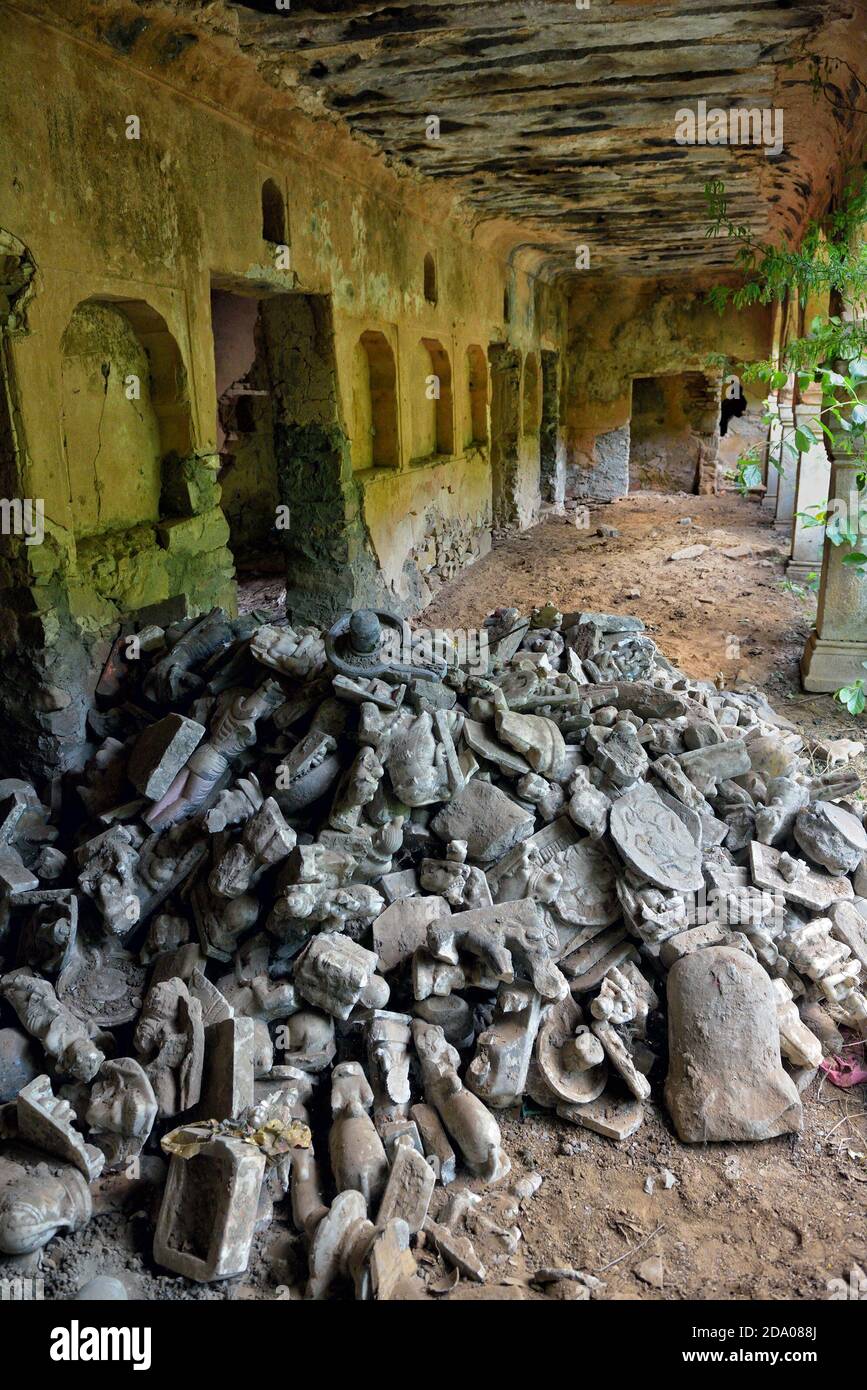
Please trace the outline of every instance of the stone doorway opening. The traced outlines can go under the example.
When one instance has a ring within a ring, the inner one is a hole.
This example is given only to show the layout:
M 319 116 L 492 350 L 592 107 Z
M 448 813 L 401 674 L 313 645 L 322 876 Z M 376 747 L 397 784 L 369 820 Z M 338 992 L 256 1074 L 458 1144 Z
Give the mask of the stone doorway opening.
M 706 490 L 709 481 L 712 486 L 719 438 L 720 418 L 720 384 L 698 371 L 633 378 L 630 427 L 629 491 L 684 492 L 693 494 Z
M 349 445 L 340 425 L 331 309 L 328 297 L 281 291 L 228 278 L 212 277 L 211 300 L 217 406 L 216 435 L 221 464 L 222 504 L 229 524 L 238 573 L 239 608 L 284 608 L 288 593 L 304 591 L 308 605 L 321 585 L 330 585 L 322 566 L 339 571 L 335 558 L 324 559 L 346 523 L 341 471 Z
M 230 280 L 212 279 L 211 310 L 216 396 L 216 446 L 221 465 L 219 474 L 223 509 L 230 527 L 230 545 L 235 556 L 241 589 L 261 590 L 263 582 L 277 588 L 279 600 L 285 567 L 275 531 L 277 512 L 277 473 L 274 443 L 273 370 L 269 358 L 264 322 L 266 306 L 275 299 Z

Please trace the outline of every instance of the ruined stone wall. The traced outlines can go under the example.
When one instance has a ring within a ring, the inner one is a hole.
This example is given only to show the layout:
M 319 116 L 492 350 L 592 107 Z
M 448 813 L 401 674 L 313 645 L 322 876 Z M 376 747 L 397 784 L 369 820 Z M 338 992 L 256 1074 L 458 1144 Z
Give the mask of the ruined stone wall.
M 61 662 L 53 686 L 77 690 L 63 732 L 80 721 L 87 689 L 122 616 L 180 594 L 189 612 L 233 603 L 233 560 L 217 471 L 219 464 L 211 291 L 215 287 L 258 295 L 268 307 L 318 301 L 329 322 L 310 342 L 325 359 L 307 363 L 296 342 L 291 383 L 280 379 L 279 351 L 267 373 L 275 468 L 225 480 L 234 524 L 260 527 L 274 500 L 285 507 L 290 533 L 277 536 L 287 553 L 289 590 L 309 616 L 325 619 L 353 603 L 376 600 L 407 612 L 424 601 L 434 586 L 487 548 L 493 519 L 490 438 L 473 439 L 469 349 L 486 364 L 492 344 L 511 342 L 521 355 L 559 344 L 558 301 L 502 255 L 479 250 L 448 197 L 397 174 L 343 130 L 291 108 L 209 38 L 180 37 L 156 12 L 146 25 L 111 20 L 75 38 L 14 10 L 3 14 L 7 81 L 0 96 L 0 227 L 19 239 L 36 268 L 25 323 L 6 342 L 4 361 L 11 420 L 2 447 L 15 459 L 16 494 L 45 500 L 45 543 L 23 549 L 16 574 L 5 573 L 4 608 L 29 611 L 28 642 L 46 670 L 63 644 L 84 644 L 86 657 Z M 369 467 L 358 448 L 370 386 L 359 340 L 370 330 L 386 335 L 394 350 L 398 447 L 391 467 Z M 429 436 L 431 353 L 421 342 L 434 343 L 450 377 L 453 436 L 446 450 Z M 539 438 L 521 444 L 513 524 L 532 522 L 539 500 Z M 263 238 L 262 187 L 274 183 L 285 207 L 285 248 Z M 433 300 L 425 294 L 425 255 L 434 259 L 436 290 Z M 327 382 L 305 419 L 301 403 Z M 489 415 L 490 368 L 482 409 Z
M 768 308 L 758 307 L 720 317 L 705 301 L 705 285 L 679 289 L 660 281 L 619 281 L 616 286 L 575 284 L 570 299 L 564 386 L 564 422 L 568 495 L 610 500 L 629 491 L 630 430 L 633 379 L 701 372 L 716 400 L 722 384 L 721 368 L 711 358 L 724 353 L 734 361 L 755 360 L 770 354 L 772 317 Z M 700 491 L 712 489 L 717 477 L 715 425 L 718 407 L 699 409 L 701 444 L 698 466 Z

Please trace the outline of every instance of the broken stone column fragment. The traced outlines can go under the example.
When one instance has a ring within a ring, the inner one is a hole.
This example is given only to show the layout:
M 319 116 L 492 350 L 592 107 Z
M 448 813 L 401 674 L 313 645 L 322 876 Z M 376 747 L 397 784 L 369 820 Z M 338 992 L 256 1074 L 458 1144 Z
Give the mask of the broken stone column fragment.
M 188 1157 L 173 1151 L 154 1239 L 154 1259 L 160 1265 L 197 1282 L 211 1282 L 243 1274 L 248 1265 L 266 1159 L 259 1148 L 232 1136 L 204 1133 L 202 1141 Z
M 166 792 L 177 774 L 186 763 L 207 732 L 204 726 L 180 714 L 172 713 L 146 728 L 137 740 L 131 752 L 126 774 L 136 790 L 151 801 L 158 801 Z
M 665 1099 L 680 1139 L 693 1143 L 721 1140 L 758 1140 L 802 1129 L 802 1107 L 796 1087 L 781 1065 L 777 1003 L 770 979 L 758 963 L 740 951 L 727 947 L 710 947 L 681 958 L 672 968 L 668 976 L 669 1070 L 665 1085 Z

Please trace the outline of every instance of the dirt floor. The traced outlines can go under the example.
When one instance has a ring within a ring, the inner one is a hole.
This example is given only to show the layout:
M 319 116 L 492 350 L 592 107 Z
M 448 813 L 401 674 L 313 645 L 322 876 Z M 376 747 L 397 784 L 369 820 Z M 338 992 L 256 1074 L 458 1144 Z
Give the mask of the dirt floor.
M 665 1114 L 656 1109 L 636 1136 L 621 1147 L 542 1116 L 506 1127 L 512 1160 L 545 1175 L 543 1185 L 521 1213 L 523 1263 L 530 1269 L 561 1264 L 597 1273 L 613 1259 L 620 1262 L 601 1274 L 607 1298 L 825 1298 L 827 1282 L 867 1262 L 867 1097 L 864 1086 L 845 1092 L 817 1080 L 805 1095 L 805 1133 L 756 1145 L 685 1146 L 676 1139 Z M 526 609 L 553 599 L 559 608 L 637 613 L 669 659 L 691 675 L 713 681 L 721 672 L 729 689 L 739 681 L 759 686 L 777 709 L 812 737 L 866 740 L 867 726 L 828 696 L 807 696 L 800 688 L 797 663 L 815 616 L 815 594 L 785 584 L 786 532 L 773 529 L 757 505 L 737 498 L 635 493 L 615 504 L 592 509 L 586 530 L 558 516 L 496 547 L 488 556 L 440 592 L 416 625 L 451 629 L 477 625 L 500 603 Z M 644 1285 L 634 1270 L 656 1253 L 663 1258 L 663 1290 Z M 709 548 L 695 559 L 669 560 L 674 551 L 700 544 Z M 666 1167 L 678 1181 L 666 1191 L 659 1173 Z M 862 754 L 855 762 L 867 790 L 867 761 Z
M 842 1092 L 823 1079 L 805 1093 L 805 1131 L 800 1135 L 759 1144 L 685 1146 L 676 1139 L 665 1113 L 650 1105 L 641 1130 L 622 1146 L 534 1111 L 503 1117 L 502 1128 L 513 1171 L 500 1191 L 458 1181 L 483 1193 L 473 1239 L 489 1273 L 485 1285 L 453 1280 L 426 1250 L 421 1253 L 417 1296 L 445 1299 L 587 1297 L 586 1287 L 571 1279 L 542 1285 L 533 1278 L 542 1268 L 567 1267 L 599 1279 L 594 1299 L 826 1299 L 830 1280 L 847 1278 L 853 1264 L 867 1265 L 867 1098 L 862 1087 Z M 691 675 L 753 682 L 808 735 L 861 739 L 867 727 L 828 697 L 806 697 L 799 689 L 797 663 L 816 608 L 813 595 L 792 593 L 784 584 L 784 534 L 771 529 L 756 506 L 738 499 L 638 494 L 592 512 L 588 530 L 555 517 L 501 545 L 438 595 L 417 624 L 444 628 L 477 627 L 490 609 L 507 602 L 523 609 L 552 598 L 561 609 L 597 609 L 639 613 L 665 653 Z M 149 1255 L 157 1186 L 113 1178 L 98 1198 L 100 1213 L 75 1237 L 56 1240 L 26 1268 L 0 1265 L 0 1275 L 29 1272 L 44 1277 L 46 1296 L 66 1298 L 97 1272 L 122 1277 L 133 1298 L 266 1299 L 301 1297 L 303 1269 L 300 1240 L 284 1220 L 276 1220 L 258 1236 L 247 1277 L 200 1288 L 156 1270 Z M 538 1190 L 510 1212 L 508 1194 L 516 1180 L 532 1174 L 542 1177 Z M 694 543 L 709 547 L 696 560 L 670 561 L 671 552 Z

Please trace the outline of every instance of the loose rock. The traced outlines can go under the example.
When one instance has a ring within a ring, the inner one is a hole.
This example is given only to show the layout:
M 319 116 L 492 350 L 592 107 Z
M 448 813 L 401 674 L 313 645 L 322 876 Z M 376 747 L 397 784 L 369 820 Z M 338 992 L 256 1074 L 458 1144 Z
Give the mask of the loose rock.
M 577 1127 L 622 1143 L 637 1131 L 658 1084 L 655 1049 L 667 1013 L 670 1070 L 661 1095 L 684 1142 L 766 1138 L 800 1129 L 799 1088 L 843 1041 L 842 1028 L 866 1036 L 867 841 L 846 767 L 815 773 L 810 748 L 759 698 L 686 678 L 661 655 L 635 615 L 560 612 L 548 603 L 525 618 L 512 609 L 490 615 L 485 673 L 444 662 L 394 662 L 380 643 L 401 624 L 386 613 L 345 614 L 331 631 L 214 612 L 141 643 L 141 659 L 102 694 L 105 737 L 86 770 L 42 799 L 28 783 L 4 782 L 0 820 L 7 915 L 0 927 L 0 1103 L 0 1252 L 25 1255 L 91 1219 L 91 1185 L 104 1167 L 117 1182 L 162 1151 L 170 1158 L 152 1250 L 160 1267 L 199 1283 L 235 1277 L 246 1270 L 255 1235 L 288 1197 L 308 1296 L 416 1297 L 436 1260 L 477 1282 L 487 1277 L 473 1241 L 496 1240 L 500 1261 L 517 1249 L 516 1198 L 527 1200 L 545 1171 L 535 1147 L 523 1156 L 542 1170 L 518 1181 L 493 1217 L 472 1191 L 444 1197 L 462 1171 L 496 1187 L 512 1168 L 496 1113 L 525 1099 Z M 552 1270 L 553 1287 L 597 1288 L 590 1275 Z M 664 1287 L 660 1258 L 647 1257 L 635 1272 L 653 1287 Z M 317 1156 L 327 1145 L 335 1192 L 325 1203 Z M 448 1292 L 441 1264 L 428 1288 Z M 559 1153 L 576 1154 L 589 1145 L 559 1141 Z

